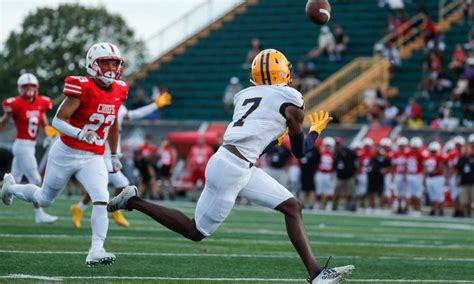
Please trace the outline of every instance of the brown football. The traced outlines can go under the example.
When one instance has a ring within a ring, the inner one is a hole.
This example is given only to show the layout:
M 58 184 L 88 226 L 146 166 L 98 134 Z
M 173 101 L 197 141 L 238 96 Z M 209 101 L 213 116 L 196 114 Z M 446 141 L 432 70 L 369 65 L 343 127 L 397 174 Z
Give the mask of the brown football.
M 310 20 L 316 24 L 320 25 L 324 25 L 325 24 L 330 20 L 331 14 L 331 7 L 327 0 L 308 0 L 306 6 L 305 10 L 307 15 Z

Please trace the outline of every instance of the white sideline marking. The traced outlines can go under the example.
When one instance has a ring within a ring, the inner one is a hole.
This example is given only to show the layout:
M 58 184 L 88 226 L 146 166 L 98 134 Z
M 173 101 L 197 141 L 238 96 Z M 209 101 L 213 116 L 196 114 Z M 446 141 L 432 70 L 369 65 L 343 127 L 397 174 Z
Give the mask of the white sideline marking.
M 291 253 L 271 254 L 221 254 L 199 253 L 157 253 L 135 252 L 115 252 L 119 255 L 140 256 L 151 256 L 174 257 L 214 257 L 237 258 L 300 258 L 295 254 Z M 406 256 L 402 257 L 382 256 L 378 257 L 374 256 L 345 256 L 333 255 L 334 258 L 345 259 L 367 259 L 390 260 L 419 261 L 433 261 L 440 262 L 444 261 L 451 262 L 474 262 L 474 258 L 445 258 L 439 257 L 435 258 L 425 257 L 418 257 Z M 32 251 L 10 250 L 0 250 L 0 253 L 23 254 L 47 254 L 70 255 L 86 255 L 86 252 L 76 251 Z M 324 258 L 329 256 L 318 256 Z
M 382 221 L 381 224 L 383 226 L 403 227 L 420 228 L 435 228 L 437 229 L 441 227 L 445 229 L 455 230 L 459 230 L 474 231 L 474 225 L 464 224 L 442 223 L 431 223 L 427 222 L 419 223 L 421 222 L 399 221 Z
M 365 242 L 341 242 L 333 241 L 335 242 L 323 241 L 312 241 L 311 243 L 318 245 L 325 245 L 350 246 L 379 247 L 384 247 L 417 248 L 448 249 L 474 249 L 474 245 L 458 244 L 420 244 L 398 243 L 387 243 Z M 229 238 L 210 238 L 205 240 L 205 242 L 218 243 L 239 243 L 246 242 L 250 244 L 278 245 L 282 244 L 285 245 L 289 245 L 291 241 L 273 240 L 254 240 L 250 239 L 246 240 Z M 0 234 L 0 237 L 25 238 L 90 238 L 90 235 L 44 234 Z M 159 240 L 179 242 L 190 242 L 184 238 L 162 237 L 151 237 L 129 236 L 111 235 L 113 236 L 108 236 L 108 239 L 133 240 L 150 240 L 154 241 Z
M 51 281 L 74 280 L 152 280 L 162 280 L 185 281 L 227 282 L 238 282 L 242 281 L 255 282 L 297 282 L 301 283 L 303 279 L 277 278 L 188 278 L 166 277 L 151 277 L 142 276 L 144 277 L 126 276 L 46 276 L 22 274 L 11 274 L 0 276 L 0 279 L 30 279 Z M 347 282 L 362 282 L 407 283 L 472 283 L 472 280 L 456 280 L 422 279 L 352 279 L 348 279 Z

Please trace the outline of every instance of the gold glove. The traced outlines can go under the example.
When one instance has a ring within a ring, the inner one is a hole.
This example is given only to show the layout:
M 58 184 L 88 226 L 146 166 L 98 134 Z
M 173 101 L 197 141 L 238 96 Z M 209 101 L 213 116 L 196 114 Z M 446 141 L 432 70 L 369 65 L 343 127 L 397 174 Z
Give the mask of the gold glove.
M 172 103 L 172 97 L 168 92 L 164 92 L 156 98 L 155 103 L 158 109 L 160 109 L 169 105 Z
M 44 132 L 46 137 L 51 137 L 55 136 L 59 134 L 59 131 L 58 131 L 54 128 L 48 125 L 47 124 L 44 128 Z
M 330 117 L 328 112 L 319 111 L 319 115 L 318 116 L 318 112 L 308 115 L 308 118 L 311 126 L 309 132 L 316 132 L 320 135 L 322 131 L 326 128 L 327 124 L 334 118 Z

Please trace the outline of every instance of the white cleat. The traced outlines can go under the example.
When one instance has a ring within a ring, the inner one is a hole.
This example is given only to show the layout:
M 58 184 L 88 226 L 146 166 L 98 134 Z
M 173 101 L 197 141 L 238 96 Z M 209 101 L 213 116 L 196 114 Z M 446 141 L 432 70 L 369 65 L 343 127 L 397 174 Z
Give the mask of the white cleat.
M 102 250 L 93 250 L 95 251 L 90 250 L 87 256 L 86 261 L 86 265 L 89 267 L 100 265 L 111 265 L 115 263 L 116 257 L 114 254 L 106 252 L 103 248 Z
M 0 193 L 0 197 L 5 205 L 11 205 L 13 201 L 14 197 L 14 195 L 13 194 L 8 192 L 7 188 L 9 185 L 13 185 L 16 184 L 16 183 L 13 176 L 12 175 L 7 173 L 7 174 L 4 175 L 3 184 Z
M 346 266 L 330 268 L 326 268 L 322 270 L 318 276 L 311 281 L 311 284 L 332 284 L 339 283 L 343 281 L 352 273 L 355 268 L 354 265 L 350 265 Z
M 110 212 L 114 212 L 121 209 L 128 210 L 129 210 L 127 207 L 127 203 L 130 198 L 138 196 L 138 191 L 136 186 L 130 185 L 123 189 L 121 193 L 112 199 L 110 201 L 107 206 L 107 211 Z
M 55 223 L 58 219 L 58 217 L 56 216 L 50 215 L 44 212 L 40 213 L 42 214 L 36 214 L 35 218 L 35 222 L 38 224 L 51 224 Z

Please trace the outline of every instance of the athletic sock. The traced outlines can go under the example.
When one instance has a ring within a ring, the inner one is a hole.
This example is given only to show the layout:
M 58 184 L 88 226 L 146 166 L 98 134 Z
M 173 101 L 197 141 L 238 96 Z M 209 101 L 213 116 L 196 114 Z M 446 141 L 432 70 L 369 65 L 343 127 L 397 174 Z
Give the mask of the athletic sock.
M 34 209 L 35 213 L 36 216 L 40 216 L 43 215 L 44 211 L 43 211 L 42 207 L 38 207 L 40 208 L 36 208 Z
M 85 212 L 87 210 L 88 206 L 88 204 L 84 204 L 83 201 L 80 201 L 78 204 L 79 207 L 81 211 Z
M 105 239 L 107 234 L 109 223 L 106 207 L 106 205 L 93 205 L 91 217 L 92 239 L 91 250 L 102 250 Z
M 13 184 L 15 185 L 10 185 L 7 190 L 8 192 L 13 194 L 18 198 L 25 201 L 30 202 L 34 202 L 36 201 L 34 197 L 36 191 L 40 190 L 40 187 L 37 186 L 33 184 Z

